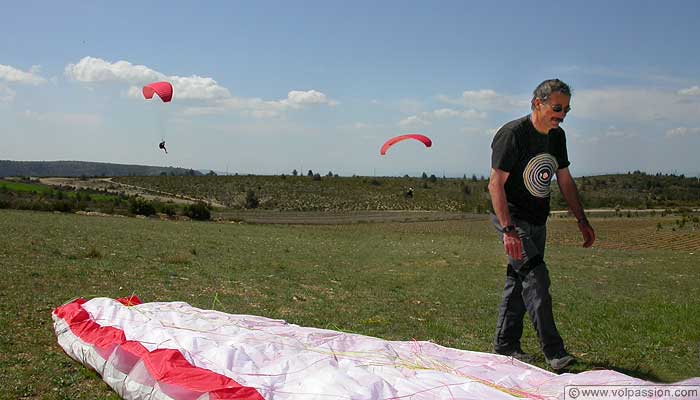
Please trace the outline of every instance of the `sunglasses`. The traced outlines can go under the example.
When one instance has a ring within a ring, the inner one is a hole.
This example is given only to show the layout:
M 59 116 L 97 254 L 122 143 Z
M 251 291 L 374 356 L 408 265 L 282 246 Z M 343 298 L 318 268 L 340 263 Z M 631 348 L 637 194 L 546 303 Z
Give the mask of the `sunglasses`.
M 559 113 L 563 111 L 566 114 L 570 112 L 572 107 L 568 106 L 565 108 L 561 105 L 560 104 L 552 105 L 546 102 L 543 102 L 543 104 L 548 104 L 554 112 Z

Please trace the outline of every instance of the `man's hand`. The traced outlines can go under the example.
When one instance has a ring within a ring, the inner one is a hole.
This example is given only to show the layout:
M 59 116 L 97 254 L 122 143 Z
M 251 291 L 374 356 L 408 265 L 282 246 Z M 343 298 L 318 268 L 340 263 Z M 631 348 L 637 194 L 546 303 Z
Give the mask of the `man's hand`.
M 505 252 L 513 259 L 517 260 L 521 260 L 523 257 L 523 251 L 522 242 L 520 238 L 514 230 L 513 232 L 505 233 L 504 234 L 503 240 Z
M 592 246 L 595 241 L 595 233 L 589 222 L 586 218 L 584 218 L 578 221 L 578 227 L 582 234 L 584 240 L 583 247 L 588 248 Z

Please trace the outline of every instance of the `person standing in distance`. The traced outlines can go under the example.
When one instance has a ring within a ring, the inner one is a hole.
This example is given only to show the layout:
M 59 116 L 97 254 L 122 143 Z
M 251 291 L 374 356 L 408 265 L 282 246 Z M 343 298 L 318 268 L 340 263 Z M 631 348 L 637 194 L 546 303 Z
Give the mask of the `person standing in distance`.
M 520 341 L 523 330 L 523 320 L 526 311 L 531 319 L 547 363 L 551 368 L 558 371 L 566 368 L 575 362 L 575 358 L 567 352 L 555 324 L 552 308 L 552 299 L 549 292 L 550 280 L 544 257 L 546 237 L 546 223 L 550 210 L 550 183 L 555 174 L 561 192 L 571 211 L 577 219 L 578 227 L 583 236 L 583 247 L 591 247 L 595 240 L 595 233 L 584 213 L 575 183 L 570 173 L 565 134 L 560 125 L 570 110 L 571 90 L 567 84 L 558 79 L 542 81 L 534 91 L 531 103 L 531 114 L 507 123 L 496 134 L 492 143 L 492 159 L 489 188 L 493 210 L 492 221 L 501 237 L 508 260 L 505 284 L 497 322 L 494 349 L 496 353 L 511 356 L 523 360 L 531 360 L 530 356 L 523 352 Z

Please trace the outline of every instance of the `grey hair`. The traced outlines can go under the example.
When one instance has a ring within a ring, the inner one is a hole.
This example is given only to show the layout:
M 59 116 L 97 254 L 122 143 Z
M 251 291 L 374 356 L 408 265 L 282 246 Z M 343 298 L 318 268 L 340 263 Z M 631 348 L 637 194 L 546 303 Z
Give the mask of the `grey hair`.
M 531 101 L 531 109 L 534 109 L 534 105 L 535 99 L 539 99 L 545 102 L 551 94 L 555 92 L 561 93 L 570 97 L 571 95 L 571 91 L 570 86 L 558 79 L 550 79 L 544 81 L 537 86 L 533 92 L 533 97 Z

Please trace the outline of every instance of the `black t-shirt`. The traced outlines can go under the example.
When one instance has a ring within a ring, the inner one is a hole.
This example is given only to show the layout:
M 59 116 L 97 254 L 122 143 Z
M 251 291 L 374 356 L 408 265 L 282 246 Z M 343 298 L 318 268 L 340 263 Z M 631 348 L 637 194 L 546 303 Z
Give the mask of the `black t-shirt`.
M 568 159 L 564 129 L 558 128 L 553 129 L 547 134 L 541 134 L 534 128 L 529 115 L 505 124 L 496 134 L 492 143 L 492 168 L 502 170 L 510 173 L 505 185 L 505 190 L 509 211 L 513 217 L 522 219 L 533 224 L 540 225 L 545 224 L 550 211 L 550 186 L 553 176 L 558 169 L 567 167 L 571 164 Z

